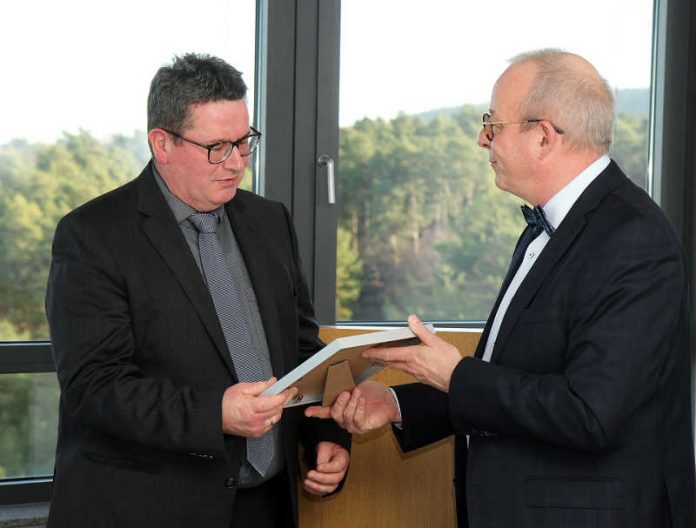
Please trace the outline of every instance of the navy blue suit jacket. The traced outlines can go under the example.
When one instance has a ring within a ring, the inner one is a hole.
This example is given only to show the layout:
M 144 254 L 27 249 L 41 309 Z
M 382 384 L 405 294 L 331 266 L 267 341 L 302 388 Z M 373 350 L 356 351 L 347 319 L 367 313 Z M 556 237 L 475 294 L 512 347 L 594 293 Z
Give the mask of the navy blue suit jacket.
M 514 528 L 662 527 L 693 528 L 696 524 L 694 473 L 694 449 L 691 420 L 689 314 L 687 276 L 683 254 L 672 227 L 658 206 L 612 162 L 585 190 L 551 238 L 511 302 L 500 329 L 490 363 L 479 360 L 494 317 L 489 317 L 475 358 L 464 358 L 454 370 L 448 394 L 416 384 L 396 388 L 402 410 L 403 430 L 396 433 L 404 449 L 411 449 L 456 433 L 456 479 L 460 526 Z M 464 435 L 470 434 L 468 454 Z

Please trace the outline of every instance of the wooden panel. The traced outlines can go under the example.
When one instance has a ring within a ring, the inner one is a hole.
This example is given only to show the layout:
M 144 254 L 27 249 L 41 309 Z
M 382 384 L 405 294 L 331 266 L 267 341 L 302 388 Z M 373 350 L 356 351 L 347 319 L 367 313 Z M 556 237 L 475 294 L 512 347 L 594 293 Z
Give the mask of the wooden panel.
M 453 437 L 406 455 L 402 454 L 388 426 L 367 435 L 354 436 L 350 470 L 345 486 L 339 494 L 323 499 L 318 499 L 300 491 L 300 528 L 375 528 L 434 527 L 441 528 L 456 527 L 453 482 Z M 439 335 L 457 347 L 463 355 L 472 355 L 481 332 L 459 331 L 438 331 Z M 386 385 L 406 383 L 414 380 L 404 373 L 385 369 L 372 378 Z M 325 343 L 342 336 L 364 333 L 365 329 L 322 327 L 321 336 Z

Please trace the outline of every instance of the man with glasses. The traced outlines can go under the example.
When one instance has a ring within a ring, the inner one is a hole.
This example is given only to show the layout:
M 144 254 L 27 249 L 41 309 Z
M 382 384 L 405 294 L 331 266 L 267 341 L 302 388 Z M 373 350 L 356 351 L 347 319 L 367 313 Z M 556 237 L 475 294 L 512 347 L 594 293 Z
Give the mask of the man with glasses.
M 283 410 L 293 390 L 269 398 L 259 395 L 275 381 L 322 347 L 308 291 L 300 265 L 294 227 L 285 206 L 240 189 L 249 159 L 258 147 L 262 134 L 249 125 L 245 83 L 237 70 L 214 56 L 187 54 L 159 70 L 152 81 L 148 102 L 148 138 L 153 159 L 135 180 L 76 209 L 60 221 L 56 231 L 46 301 L 56 368 L 61 388 L 59 435 L 49 527 L 297 527 L 298 437 L 302 438 L 309 470 L 303 488 L 315 496 L 334 492 L 346 474 L 350 436 L 334 424 L 306 418 L 295 408 Z
M 474 357 L 462 358 L 458 350 L 427 330 L 416 316 L 409 317 L 409 325 L 423 343 L 412 347 L 372 349 L 365 356 L 411 374 L 422 383 L 388 389 L 370 381 L 339 397 L 333 408 L 310 408 L 307 415 L 332 417 L 351 432 L 366 432 L 390 422 L 403 449 L 410 450 L 455 434 L 455 481 L 459 527 L 576 527 L 687 528 L 696 526 L 693 441 L 691 420 L 689 315 L 686 267 L 680 245 L 669 221 L 647 194 L 631 182 L 607 155 L 612 137 L 614 102 L 611 90 L 592 65 L 578 56 L 553 49 L 519 55 L 498 80 L 477 141 L 488 153 L 497 186 L 531 204 L 523 208 L 528 225 L 521 236 L 500 291 L 484 329 Z

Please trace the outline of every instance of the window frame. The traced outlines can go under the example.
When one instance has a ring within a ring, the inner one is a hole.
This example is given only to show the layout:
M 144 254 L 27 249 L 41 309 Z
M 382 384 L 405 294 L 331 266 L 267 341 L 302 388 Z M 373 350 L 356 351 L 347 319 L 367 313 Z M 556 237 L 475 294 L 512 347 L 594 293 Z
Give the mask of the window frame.
M 328 186 L 326 169 L 318 164 L 318 157 L 325 154 L 334 160 L 334 170 L 338 171 L 338 95 L 340 28 L 340 0 L 295 0 L 291 2 L 273 4 L 275 9 L 268 12 L 268 35 L 275 36 L 267 40 L 264 128 L 267 136 L 266 149 L 272 155 L 266 156 L 262 179 L 265 184 L 262 195 L 283 202 L 291 212 L 298 235 L 299 251 L 319 324 L 334 324 L 336 269 L 335 237 L 337 225 L 335 206 L 327 202 Z
M 48 373 L 55 372 L 49 341 L 33 341 L 29 342 L 6 342 L 0 343 L 0 375 L 24 373 Z M 35 477 L 0 479 L 0 506 L 15 505 L 19 504 L 48 502 L 50 500 L 52 476 L 37 476 Z

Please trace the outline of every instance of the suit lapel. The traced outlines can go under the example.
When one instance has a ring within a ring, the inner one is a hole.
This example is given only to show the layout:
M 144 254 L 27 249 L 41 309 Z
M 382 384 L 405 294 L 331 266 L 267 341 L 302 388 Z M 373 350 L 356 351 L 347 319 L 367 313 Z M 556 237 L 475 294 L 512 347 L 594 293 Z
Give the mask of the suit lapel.
M 167 203 L 158 187 L 150 165 L 149 165 L 138 178 L 137 186 L 138 192 L 138 210 L 142 216 L 141 229 L 177 279 L 185 294 L 189 299 L 233 377 L 236 377 L 232 363 L 211 297 L 188 245 Z
M 479 359 L 483 357 L 486 345 L 493 321 L 506 290 L 515 274 L 516 270 L 519 265 L 517 255 L 518 249 L 524 238 L 528 228 L 527 226 L 523 231 L 518 240 L 509 266 L 506 275 L 498 293 L 492 309 L 487 320 L 480 339 L 479 339 L 474 356 Z
M 625 181 L 625 177 L 621 172 L 616 164 L 612 161 L 607 167 L 585 190 L 571 208 L 559 227 L 551 238 L 523 281 L 513 298 L 507 310 L 499 331 L 491 359 L 492 362 L 499 362 L 500 354 L 509 335 L 522 313 L 528 306 L 540 288 L 552 273 L 555 266 L 572 245 L 583 230 L 591 214 L 608 194 Z
M 276 261 L 260 227 L 263 220 L 259 215 L 258 211 L 248 207 L 242 193 L 238 192 L 237 196 L 226 205 L 226 210 L 249 275 L 257 302 L 267 342 L 272 367 L 275 375 L 284 374 L 286 370 L 280 342 L 282 330 L 279 326 L 276 304 L 277 296 L 273 289 L 272 282 L 268 277 L 273 277 L 277 270 L 272 269 L 272 263 Z

